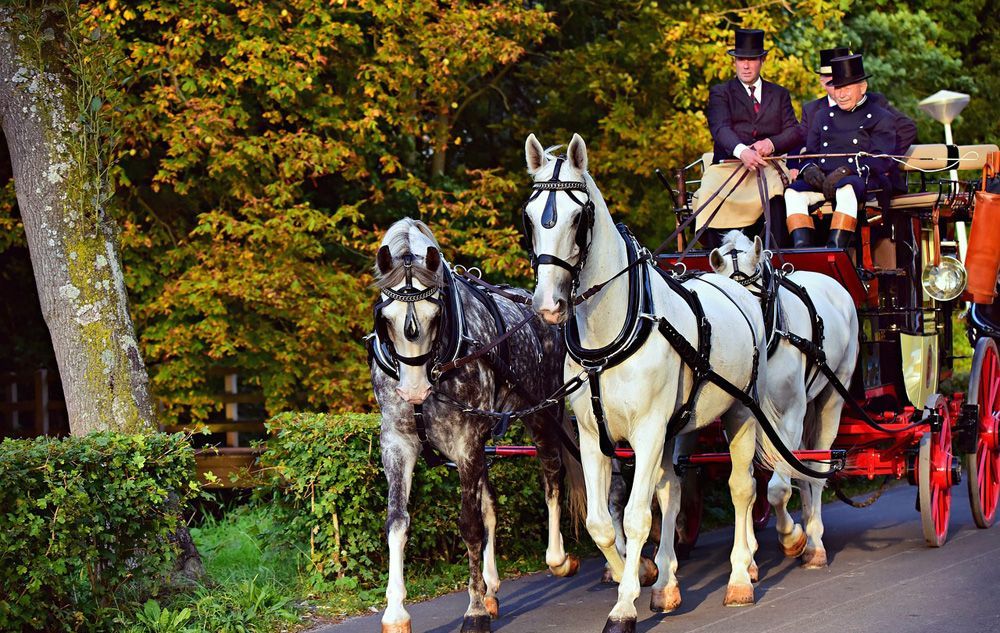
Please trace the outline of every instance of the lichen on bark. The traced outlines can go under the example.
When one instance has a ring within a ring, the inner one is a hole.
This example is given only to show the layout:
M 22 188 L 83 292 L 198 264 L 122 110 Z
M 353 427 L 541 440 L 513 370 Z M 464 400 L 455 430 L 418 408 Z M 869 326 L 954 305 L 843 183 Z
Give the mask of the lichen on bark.
M 76 12 L 77 5 L 70 3 L 51 7 L 22 5 L 20 13 L 0 8 L 0 93 L 0 107 L 15 169 L 15 184 L 44 316 L 51 333 L 61 375 L 73 434 L 111 428 L 132 432 L 151 428 L 154 421 L 146 373 L 128 311 L 127 294 L 115 247 L 116 228 L 106 209 L 111 198 L 110 165 L 112 138 L 102 112 L 114 87 L 106 49 L 101 48 L 99 29 L 82 34 L 86 19 Z

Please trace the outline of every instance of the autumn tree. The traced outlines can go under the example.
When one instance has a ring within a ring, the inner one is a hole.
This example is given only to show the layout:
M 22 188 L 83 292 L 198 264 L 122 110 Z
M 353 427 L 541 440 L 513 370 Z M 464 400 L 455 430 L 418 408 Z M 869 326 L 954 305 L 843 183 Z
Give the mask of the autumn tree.
M 451 258 L 500 268 L 524 266 L 517 228 L 507 225 L 505 203 L 515 183 L 492 170 L 467 171 L 449 156 L 462 147 L 464 117 L 491 94 L 533 42 L 551 27 L 545 12 L 506 0 L 483 3 L 464 2 L 226 3 L 199 1 L 183 6 L 149 2 L 122 4 L 111 0 L 93 5 L 95 18 L 117 43 L 129 75 L 127 101 L 118 118 L 123 131 L 120 205 L 127 213 L 123 234 L 127 278 L 137 301 L 137 317 L 156 392 L 166 403 L 165 416 L 206 416 L 214 405 L 207 369 L 211 364 L 235 367 L 262 386 L 271 411 L 292 407 L 351 410 L 366 406 L 371 398 L 361 338 L 370 326 L 372 252 L 382 230 L 404 214 L 431 220 Z
M 24 4 L 0 9 L 0 117 L 12 165 L 13 181 L 45 322 L 50 333 L 63 384 L 71 431 L 78 435 L 109 428 L 133 431 L 151 428 L 154 422 L 146 370 L 130 317 L 125 283 L 118 257 L 116 227 L 107 207 L 112 194 L 109 172 L 110 140 L 105 118 L 111 60 L 99 29 L 77 14 L 75 5 Z

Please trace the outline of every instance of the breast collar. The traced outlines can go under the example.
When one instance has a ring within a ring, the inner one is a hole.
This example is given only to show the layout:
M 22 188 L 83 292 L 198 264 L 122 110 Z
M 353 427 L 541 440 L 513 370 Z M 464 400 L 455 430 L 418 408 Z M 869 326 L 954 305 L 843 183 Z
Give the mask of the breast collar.
M 431 348 L 428 369 L 428 377 L 433 384 L 441 380 L 442 376 L 435 375 L 435 367 L 456 360 L 461 354 L 467 338 L 464 310 L 453 273 L 445 262 L 443 268 L 444 285 L 441 290 L 443 297 L 441 308 L 441 324 Z M 364 338 L 368 348 L 369 364 L 376 363 L 382 371 L 395 380 L 399 381 L 399 359 L 391 342 L 380 336 L 377 328 Z M 374 309 L 376 324 L 381 309 L 387 302 L 378 302 Z
M 628 274 L 629 296 L 625 320 L 620 331 L 614 340 L 604 347 L 593 349 L 584 348 L 580 339 L 579 327 L 575 317 L 571 317 L 565 329 L 565 338 L 568 353 L 573 360 L 587 369 L 607 369 L 623 362 L 645 343 L 653 326 L 653 320 L 641 316 L 653 314 L 652 297 L 648 265 L 633 266 Z M 639 246 L 627 227 L 619 222 L 616 227 L 625 243 L 627 254 L 628 264 L 632 264 L 639 256 Z

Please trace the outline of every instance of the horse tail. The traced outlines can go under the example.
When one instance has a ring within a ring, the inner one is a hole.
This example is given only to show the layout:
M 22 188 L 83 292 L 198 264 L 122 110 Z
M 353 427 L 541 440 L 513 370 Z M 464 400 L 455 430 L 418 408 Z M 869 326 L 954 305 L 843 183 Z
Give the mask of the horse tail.
M 822 487 L 826 484 L 826 479 L 813 477 L 802 473 L 786 461 L 764 431 L 762 425 L 766 424 L 777 430 L 780 439 L 781 431 L 778 422 L 781 418 L 781 413 L 771 398 L 765 394 L 760 399 L 760 408 L 766 419 L 756 421 L 756 460 L 765 468 L 779 474 Z M 791 451 L 797 450 L 799 446 L 790 446 L 786 443 L 787 448 Z
M 574 439 L 572 451 L 565 441 L 560 443 L 562 463 L 564 467 L 564 476 L 565 498 L 567 502 L 568 514 L 575 534 L 579 535 L 579 526 L 586 521 L 587 501 L 585 482 L 582 465 L 578 459 L 579 451 L 578 443 Z M 567 441 L 575 437 L 576 430 L 569 413 L 564 409 L 560 422 L 564 431 L 563 436 Z

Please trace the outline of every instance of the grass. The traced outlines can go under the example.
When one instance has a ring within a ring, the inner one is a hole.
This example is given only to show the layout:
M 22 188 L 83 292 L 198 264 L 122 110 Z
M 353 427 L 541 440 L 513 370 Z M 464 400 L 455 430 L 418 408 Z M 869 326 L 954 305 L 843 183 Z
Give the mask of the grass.
M 118 622 L 126 633 L 259 633 L 294 630 L 304 611 L 301 578 L 303 556 L 286 545 L 272 545 L 270 537 L 276 527 L 267 509 L 246 507 L 232 510 L 221 519 L 208 517 L 200 526 L 190 530 L 204 562 L 206 574 L 198 584 L 172 584 L 160 595 L 130 609 L 123 607 Z
M 198 584 L 173 584 L 151 600 L 121 604 L 117 624 L 123 633 L 271 633 L 295 631 L 381 608 L 384 602 L 386 575 L 374 588 L 363 588 L 351 577 L 329 582 L 313 577 L 308 567 L 308 544 L 297 546 L 283 541 L 273 513 L 265 506 L 251 504 L 230 509 L 219 518 L 207 516 L 198 527 L 191 528 L 191 534 L 202 557 L 206 574 Z M 406 571 L 408 601 L 424 600 L 465 588 L 468 582 L 468 564 L 464 560 L 457 563 L 439 563 L 416 571 L 413 566 Z M 502 578 L 510 578 L 545 569 L 543 543 L 538 543 L 537 555 L 508 559 L 498 558 L 497 564 Z M 596 551 L 587 539 L 580 543 L 567 543 L 576 553 L 592 556 Z

